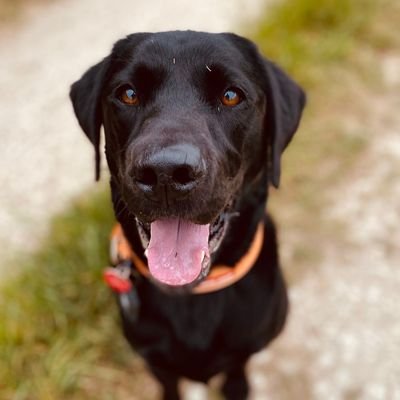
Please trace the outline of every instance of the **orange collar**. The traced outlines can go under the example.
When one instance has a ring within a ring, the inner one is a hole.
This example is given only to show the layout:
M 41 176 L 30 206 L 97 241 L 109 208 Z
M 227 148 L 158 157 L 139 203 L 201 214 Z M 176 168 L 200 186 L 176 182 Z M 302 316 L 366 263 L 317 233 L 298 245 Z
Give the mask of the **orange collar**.
M 217 265 L 213 266 L 208 275 L 203 281 L 193 288 L 192 293 L 197 294 L 201 294 L 213 292 L 224 288 L 233 284 L 247 274 L 254 265 L 261 251 L 264 237 L 264 225 L 261 221 L 258 226 L 248 251 L 235 265 L 231 267 L 226 265 Z M 113 229 L 111 234 L 110 251 L 111 260 L 114 265 L 120 264 L 126 261 L 132 261 L 138 272 L 148 278 L 152 278 L 147 265 L 142 261 L 132 249 L 129 243 L 125 237 L 121 226 L 117 223 Z

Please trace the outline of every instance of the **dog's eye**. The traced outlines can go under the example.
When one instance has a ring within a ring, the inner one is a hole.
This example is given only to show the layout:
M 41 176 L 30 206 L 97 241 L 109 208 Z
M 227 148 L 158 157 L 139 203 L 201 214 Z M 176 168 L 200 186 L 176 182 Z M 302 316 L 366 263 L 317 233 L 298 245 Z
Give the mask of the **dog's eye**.
M 139 99 L 137 94 L 135 90 L 130 86 L 125 86 L 121 87 L 118 91 L 117 95 L 120 101 L 127 105 L 134 106 L 138 105 L 139 103 Z
M 232 88 L 228 88 L 223 94 L 221 98 L 221 101 L 224 105 L 229 107 L 233 107 L 239 104 L 243 99 L 243 97 L 239 89 Z

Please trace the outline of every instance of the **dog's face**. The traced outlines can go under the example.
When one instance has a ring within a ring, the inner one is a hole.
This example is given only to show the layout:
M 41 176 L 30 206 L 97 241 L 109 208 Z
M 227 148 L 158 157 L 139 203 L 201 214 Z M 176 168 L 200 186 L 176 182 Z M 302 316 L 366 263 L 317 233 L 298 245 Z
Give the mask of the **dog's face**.
M 280 155 L 296 130 L 304 103 L 304 96 L 300 88 L 275 66 L 261 57 L 252 43 L 233 34 L 211 34 L 192 32 L 168 32 L 155 34 L 134 34 L 118 42 L 109 56 L 92 68 L 72 87 L 71 97 L 78 120 L 95 147 L 98 165 L 100 125 L 104 125 L 106 141 L 106 154 L 113 184 L 125 206 L 135 218 L 147 256 L 152 275 L 163 284 L 178 286 L 186 285 L 206 275 L 209 267 L 210 255 L 215 252 L 224 236 L 230 213 L 235 210 L 235 201 L 263 174 L 268 173 L 273 184 L 278 185 L 280 170 Z

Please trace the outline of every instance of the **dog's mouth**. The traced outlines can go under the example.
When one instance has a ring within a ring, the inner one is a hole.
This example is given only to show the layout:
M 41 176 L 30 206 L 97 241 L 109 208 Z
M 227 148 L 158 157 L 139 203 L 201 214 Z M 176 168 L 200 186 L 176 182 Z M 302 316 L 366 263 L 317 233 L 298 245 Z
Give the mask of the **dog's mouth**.
M 155 280 L 164 285 L 178 287 L 195 284 L 201 281 L 209 273 L 211 255 L 217 251 L 226 232 L 228 217 L 227 213 L 223 212 L 210 224 L 201 225 L 179 218 L 165 218 L 156 220 L 150 224 L 144 223 L 136 219 L 138 229 L 148 262 L 150 273 Z

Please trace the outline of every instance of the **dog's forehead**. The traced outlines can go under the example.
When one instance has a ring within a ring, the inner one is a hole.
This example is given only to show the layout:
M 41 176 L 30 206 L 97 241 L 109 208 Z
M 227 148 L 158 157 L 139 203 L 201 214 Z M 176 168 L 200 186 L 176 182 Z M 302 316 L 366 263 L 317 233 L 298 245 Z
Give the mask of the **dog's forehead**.
M 163 65 L 176 64 L 195 65 L 201 63 L 209 64 L 216 63 L 234 66 L 235 64 L 239 65 L 244 63 L 246 58 L 241 49 L 228 39 L 230 38 L 224 34 L 218 34 L 189 31 L 175 31 L 171 32 L 165 32 L 142 35 L 138 38 L 134 35 L 124 44 L 123 49 L 124 55 L 132 60 L 150 65 Z
M 184 32 L 182 31 L 177 31 L 173 32 L 165 32 L 157 33 L 149 37 L 144 41 L 144 45 L 157 47 L 164 50 L 166 52 L 175 52 L 180 54 L 194 51 L 197 55 L 208 54 L 212 54 L 216 52 L 226 51 L 230 46 L 224 38 L 223 34 L 217 34 L 188 31 Z

